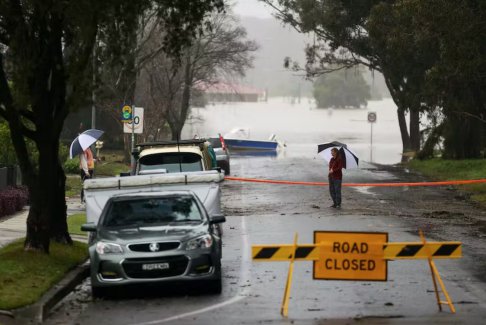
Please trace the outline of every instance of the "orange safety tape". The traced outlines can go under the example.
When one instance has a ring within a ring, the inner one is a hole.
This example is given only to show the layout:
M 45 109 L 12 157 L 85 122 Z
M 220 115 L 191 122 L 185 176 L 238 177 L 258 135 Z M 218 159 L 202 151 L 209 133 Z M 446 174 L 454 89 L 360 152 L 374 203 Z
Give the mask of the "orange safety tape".
M 342 186 L 353 187 L 390 187 L 413 186 L 431 186 L 452 185 L 475 184 L 486 183 L 486 179 L 480 179 L 476 180 L 462 180 L 448 181 L 426 182 L 419 182 L 397 183 L 396 182 L 390 183 L 343 183 Z M 249 178 L 234 177 L 230 176 L 226 176 L 225 180 L 239 181 L 244 182 L 266 183 L 277 184 L 297 185 L 316 186 L 325 186 L 330 183 L 324 182 L 314 182 L 292 181 L 276 180 L 272 180 Z

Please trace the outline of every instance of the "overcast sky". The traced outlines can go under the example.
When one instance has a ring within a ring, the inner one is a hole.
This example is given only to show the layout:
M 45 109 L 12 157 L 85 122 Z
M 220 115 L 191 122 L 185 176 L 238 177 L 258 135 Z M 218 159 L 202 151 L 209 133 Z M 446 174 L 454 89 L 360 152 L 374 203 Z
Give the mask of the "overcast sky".
M 271 11 L 272 9 L 268 7 L 268 6 L 257 0 L 232 0 L 234 4 L 234 13 L 241 16 L 249 16 L 261 18 L 272 18 Z

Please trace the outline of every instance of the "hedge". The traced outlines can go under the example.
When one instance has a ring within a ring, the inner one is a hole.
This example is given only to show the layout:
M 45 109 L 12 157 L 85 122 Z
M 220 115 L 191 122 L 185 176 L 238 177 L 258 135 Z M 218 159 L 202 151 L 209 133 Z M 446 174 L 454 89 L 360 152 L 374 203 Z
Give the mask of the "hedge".
M 27 187 L 23 186 L 14 187 L 10 186 L 0 191 L 0 217 L 13 214 L 14 213 L 21 210 L 28 202 L 29 195 Z

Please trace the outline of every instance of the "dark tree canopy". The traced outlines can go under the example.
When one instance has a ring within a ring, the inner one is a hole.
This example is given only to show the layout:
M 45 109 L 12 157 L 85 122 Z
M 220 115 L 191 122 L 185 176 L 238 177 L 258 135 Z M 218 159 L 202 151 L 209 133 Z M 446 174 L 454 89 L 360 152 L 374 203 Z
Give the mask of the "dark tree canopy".
M 90 67 L 94 44 L 98 41 L 105 52 L 104 59 L 106 64 L 117 63 L 121 66 L 129 65 L 124 54 L 132 48 L 138 26 L 144 15 L 152 13 L 161 17 L 165 31 L 164 38 L 164 51 L 176 58 L 185 46 L 189 45 L 192 38 L 207 26 L 204 19 L 214 10 L 224 8 L 223 0 L 195 0 L 189 1 L 167 0 L 137 0 L 132 1 L 114 0 L 38 1 L 0 0 L 0 114 L 8 123 L 12 140 L 24 179 L 30 190 L 31 206 L 27 222 L 27 235 L 24 249 L 48 252 L 50 239 L 70 243 L 71 239 L 67 232 L 65 194 L 65 175 L 58 157 L 60 133 L 67 115 L 85 101 L 91 86 L 92 74 Z M 39 154 L 38 162 L 35 167 L 29 157 L 27 138 L 34 142 Z

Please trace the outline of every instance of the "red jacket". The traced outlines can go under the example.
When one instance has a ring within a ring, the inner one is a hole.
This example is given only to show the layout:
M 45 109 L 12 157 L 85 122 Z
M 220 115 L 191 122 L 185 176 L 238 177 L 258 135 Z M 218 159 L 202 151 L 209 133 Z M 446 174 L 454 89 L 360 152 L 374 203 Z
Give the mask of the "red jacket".
M 331 158 L 330 162 L 329 163 L 329 172 L 332 168 L 333 169 L 333 173 L 329 173 L 329 177 L 335 180 L 342 180 L 342 174 L 343 162 L 341 158 Z

